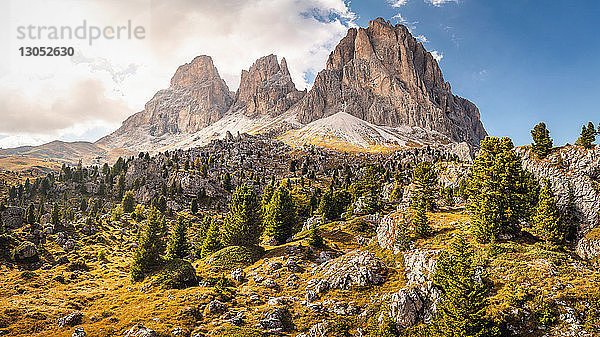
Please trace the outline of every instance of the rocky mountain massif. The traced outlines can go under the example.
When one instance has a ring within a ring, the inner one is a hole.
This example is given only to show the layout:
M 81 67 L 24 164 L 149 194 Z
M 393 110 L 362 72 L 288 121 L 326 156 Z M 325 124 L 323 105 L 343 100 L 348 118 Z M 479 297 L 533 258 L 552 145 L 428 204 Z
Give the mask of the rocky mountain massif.
M 367 151 L 431 144 L 430 133 L 438 133 L 445 142 L 465 142 L 475 147 L 487 135 L 480 121 L 477 107 L 467 100 L 453 95 L 449 83 L 445 82 L 436 60 L 402 25 L 394 26 L 380 18 L 370 22 L 368 28 L 351 28 L 328 58 L 325 69 L 319 72 L 310 91 L 298 91 L 291 78 L 285 58 L 279 63 L 275 54 L 260 58 L 247 70 L 242 71 L 240 85 L 235 95 L 231 94 L 215 68 L 209 56 L 200 56 L 177 70 L 168 89 L 159 91 L 146 105 L 145 109 L 126 120 L 118 130 L 98 141 L 101 146 L 120 147 L 133 151 L 152 151 L 192 147 L 207 144 L 211 139 L 224 138 L 228 133 L 264 133 L 274 137 L 284 135 L 281 139 L 295 145 L 310 144 L 352 150 Z M 388 128 L 388 132 L 397 136 L 379 137 L 372 127 L 350 128 L 333 132 L 328 117 L 340 113 L 348 114 L 374 126 Z M 358 134 L 361 140 L 353 144 Z M 316 132 L 317 138 L 308 137 Z

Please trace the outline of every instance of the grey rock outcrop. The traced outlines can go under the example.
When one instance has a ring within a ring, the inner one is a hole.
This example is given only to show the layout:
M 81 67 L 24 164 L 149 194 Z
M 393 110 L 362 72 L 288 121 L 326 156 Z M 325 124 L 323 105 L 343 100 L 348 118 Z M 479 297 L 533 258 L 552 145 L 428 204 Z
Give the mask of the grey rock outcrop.
M 8 207 L 0 213 L 2 220 L 6 227 L 13 229 L 20 228 L 23 224 L 23 220 L 25 212 L 23 208 L 19 207 Z
M 403 253 L 407 283 L 405 287 L 394 293 L 384 295 L 383 299 L 388 305 L 388 310 L 387 315 L 398 325 L 404 327 L 410 327 L 422 322 L 429 322 L 435 313 L 437 304 L 440 297 L 440 291 L 433 284 L 431 280 L 436 266 L 435 260 L 437 256 L 437 251 L 418 250 L 410 252 Z
M 325 69 L 318 73 L 312 88 L 300 102 L 292 109 L 298 116 L 299 121 L 305 124 L 342 111 L 376 125 L 396 127 L 402 125 L 417 126 L 437 131 L 458 142 L 466 142 L 476 146 L 487 134 L 481 123 L 477 107 L 469 101 L 452 94 L 450 84 L 445 82 L 441 71 L 435 59 L 410 33 L 407 27 L 400 25 L 393 26 L 381 18 L 370 21 L 368 28 L 351 28 L 329 56 Z
M 539 180 L 548 179 L 555 194 L 557 204 L 562 214 L 566 215 L 578 228 L 578 237 L 582 237 L 592 229 L 599 225 L 598 211 L 600 207 L 600 148 L 587 149 L 577 146 L 568 146 L 554 151 L 544 160 L 540 160 L 531 152 L 530 147 L 517 148 L 516 151 L 521 157 L 524 168 L 535 176 Z
M 381 260 L 372 253 L 358 249 L 326 262 L 316 267 L 313 272 L 319 277 L 312 280 L 316 282 L 323 280 L 326 281 L 330 289 L 350 289 L 354 287 L 367 287 L 380 284 L 386 281 L 388 269 Z

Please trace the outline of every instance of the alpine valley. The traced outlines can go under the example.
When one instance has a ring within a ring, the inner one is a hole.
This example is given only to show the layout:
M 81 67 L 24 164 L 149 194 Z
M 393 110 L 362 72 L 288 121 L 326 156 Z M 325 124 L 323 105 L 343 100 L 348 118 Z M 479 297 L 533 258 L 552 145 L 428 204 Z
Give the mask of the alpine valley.
M 378 18 L 364 28 L 351 28 L 334 49 L 309 90 L 299 91 L 293 82 L 286 59 L 267 54 L 241 73 L 238 91 L 231 92 L 209 55 L 198 56 L 175 71 L 168 88 L 158 91 L 142 110 L 128 117 L 117 130 L 94 143 L 55 141 L 47 144 L 0 150 L 0 336 L 253 337 L 281 336 L 302 337 L 591 337 L 600 335 L 600 146 L 594 144 L 600 131 L 592 122 L 584 126 L 575 145 L 555 146 L 543 121 L 532 129 L 532 145 L 515 147 L 510 139 L 488 136 L 475 103 L 454 95 L 432 54 L 403 27 Z

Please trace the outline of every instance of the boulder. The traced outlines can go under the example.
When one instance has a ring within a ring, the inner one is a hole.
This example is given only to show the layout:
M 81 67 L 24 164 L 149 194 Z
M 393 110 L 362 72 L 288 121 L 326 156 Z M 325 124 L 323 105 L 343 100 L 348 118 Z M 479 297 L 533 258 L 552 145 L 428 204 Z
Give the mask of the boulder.
M 24 223 L 23 221 L 25 213 L 24 209 L 20 207 L 6 207 L 0 214 L 3 222 L 7 228 L 14 229 L 20 228 Z
M 407 217 L 407 213 L 403 212 L 392 212 L 383 217 L 379 223 L 376 230 L 377 241 L 382 248 L 389 249 L 393 251 L 395 255 L 399 253 L 408 246 L 408 238 L 404 230 L 409 219 Z
M 372 253 L 358 249 L 322 264 L 315 268 L 314 273 L 317 277 L 315 280 L 325 280 L 329 285 L 330 289 L 350 289 L 356 287 L 367 287 L 381 284 L 386 281 L 388 269 L 381 260 Z
M 246 277 L 244 270 L 241 268 L 236 268 L 231 271 L 230 276 L 231 279 L 238 282 L 243 282 L 245 279 L 245 275 Z
M 83 314 L 82 313 L 78 311 L 74 311 L 74 312 L 62 317 L 57 320 L 58 327 L 62 327 L 73 326 L 77 325 L 81 323 L 83 318 Z
M 319 227 L 325 223 L 325 221 L 323 217 L 319 215 L 315 215 L 307 219 L 304 223 L 301 231 L 304 231 Z
M 126 337 L 158 337 L 158 333 L 155 331 L 151 329 L 147 328 L 140 324 L 136 325 L 135 325 L 128 330 L 122 334 Z
M 14 248 L 12 252 L 12 256 L 13 260 L 19 262 L 35 260 L 38 258 L 37 248 L 35 244 L 31 242 L 25 241 L 20 244 L 15 248 Z
M 264 330 L 266 330 L 270 333 L 278 333 L 285 332 L 293 330 L 294 326 L 292 320 L 291 314 L 286 308 L 280 307 L 269 311 L 264 314 L 264 318 L 260 320 L 258 326 Z
M 83 327 L 76 327 L 74 331 L 71 336 L 74 337 L 85 337 L 86 335 L 86 333 Z

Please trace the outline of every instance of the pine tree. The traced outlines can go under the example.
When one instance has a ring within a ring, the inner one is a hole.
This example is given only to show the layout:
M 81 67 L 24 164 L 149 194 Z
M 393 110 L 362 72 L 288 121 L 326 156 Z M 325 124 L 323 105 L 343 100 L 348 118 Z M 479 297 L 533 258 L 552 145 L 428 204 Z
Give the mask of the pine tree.
M 261 201 L 261 213 L 264 217 L 264 215 L 269 204 L 275 191 L 274 186 L 273 184 L 269 184 L 264 189 Z
M 244 183 L 236 188 L 229 206 L 229 213 L 226 217 L 224 225 L 223 242 L 225 245 L 246 246 L 255 246 L 259 243 L 262 230 L 261 221 L 261 207 L 257 197 L 253 189 Z
M 196 198 L 193 198 L 191 201 L 191 206 L 190 206 L 192 215 L 193 214 L 197 214 L 198 210 L 198 202 Z
M 54 203 L 51 212 L 51 223 L 55 225 L 59 224 L 60 220 L 60 208 L 58 203 Z
M 548 181 L 546 179 L 540 191 L 537 206 L 536 206 L 533 218 L 533 225 L 534 233 L 541 239 L 543 239 L 546 243 L 559 244 L 564 240 L 565 235 L 565 231 L 561 220 L 560 213 L 557 207 L 552 189 Z
M 442 291 L 440 301 L 437 307 L 437 315 L 434 325 L 436 336 L 455 337 L 465 337 L 469 336 L 484 337 L 499 336 L 499 330 L 486 315 L 488 287 L 478 275 L 474 261 L 474 251 L 463 236 L 459 236 L 452 242 L 450 249 L 442 252 L 439 257 L 434 276 L 434 282 Z
M 201 246 L 200 253 L 200 258 L 203 258 L 223 248 L 223 245 L 221 239 L 221 235 L 219 231 L 218 225 L 213 218 L 210 225 L 208 228 L 206 236 Z
M 223 179 L 223 188 L 228 191 L 231 191 L 232 189 L 232 187 L 231 176 L 229 172 L 226 172 Z
M 534 142 L 532 144 L 532 151 L 536 154 L 539 159 L 544 159 L 550 152 L 552 148 L 553 144 L 552 140 L 549 136 L 549 132 L 546 127 L 545 123 L 541 122 L 542 123 L 537 124 L 531 132 L 532 137 Z
M 149 211 L 147 221 L 143 227 L 138 238 L 138 246 L 134 254 L 134 260 L 131 269 L 131 276 L 134 281 L 139 281 L 143 279 L 146 273 L 150 272 L 162 263 L 161 255 L 164 251 L 165 247 L 162 237 L 162 234 L 165 227 L 165 220 L 164 218 L 157 209 L 152 207 Z
M 283 243 L 293 234 L 294 228 L 298 225 L 297 212 L 290 192 L 285 184 L 281 184 L 275 192 L 265 212 L 264 224 L 265 228 L 264 234 L 267 236 L 272 236 L 279 242 Z
M 0 216 L 0 235 L 4 235 L 6 232 L 6 228 L 2 218 L 2 216 Z M 1 211 L 1 206 L 0 209 Z
M 27 224 L 34 224 L 36 221 L 35 208 L 33 204 L 30 204 L 27 209 L 26 214 L 26 219 L 25 219 Z
M 483 243 L 497 240 L 500 234 L 510 234 L 519 233 L 521 220 L 529 220 L 532 212 L 536 186 L 532 176 L 523 170 L 519 156 L 515 153 L 512 141 L 508 138 L 487 137 L 481 144 L 480 154 L 475 160 L 471 179 L 469 180 L 468 191 L 470 198 L 469 208 L 473 215 L 474 232 L 478 240 Z
M 177 221 L 173 229 L 167 248 L 167 253 L 166 257 L 169 259 L 177 258 L 182 259 L 186 257 L 188 253 L 189 249 L 187 238 L 187 226 L 188 228 L 187 220 L 183 216 L 179 216 Z
M 420 203 L 424 203 L 426 211 L 432 211 L 436 194 L 437 176 L 432 163 L 428 162 L 420 162 L 415 167 L 413 171 L 413 176 L 415 187 L 411 197 L 411 207 L 416 208 Z
M 414 233 L 415 238 L 424 238 L 430 235 L 432 231 L 426 211 L 426 201 L 421 201 L 415 206 L 413 214 L 412 222 Z
M 124 213 L 130 213 L 134 211 L 135 205 L 135 199 L 132 191 L 127 191 L 124 195 L 122 199 L 121 205 Z
M 585 124 L 582 128 L 581 134 L 578 140 L 577 140 L 576 144 L 588 149 L 592 147 L 592 144 L 595 140 L 596 131 L 593 123 L 589 122 L 586 128 Z

